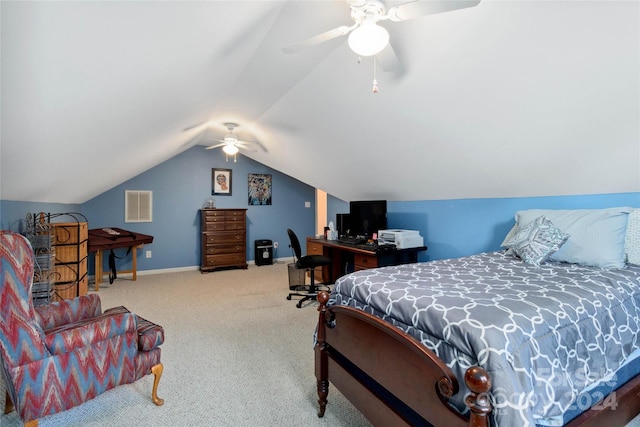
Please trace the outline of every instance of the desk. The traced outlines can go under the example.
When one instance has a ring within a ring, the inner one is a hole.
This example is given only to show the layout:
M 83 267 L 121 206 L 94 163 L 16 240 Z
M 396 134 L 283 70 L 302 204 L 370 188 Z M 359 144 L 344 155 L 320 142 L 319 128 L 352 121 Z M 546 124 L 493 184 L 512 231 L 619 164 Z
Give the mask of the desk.
M 396 265 L 417 262 L 418 253 L 427 250 L 426 246 L 403 249 L 389 249 L 376 251 L 373 246 L 361 244 L 345 244 L 335 241 L 307 237 L 307 254 L 317 254 L 329 257 L 332 262 L 331 266 L 325 267 L 322 273 L 322 283 L 333 283 L 347 271 L 356 271 L 379 267 Z
M 132 269 L 120 271 L 116 273 L 132 273 L 132 279 L 134 282 L 137 278 L 137 249 L 141 248 L 147 243 L 152 243 L 154 237 L 117 228 L 89 229 L 88 236 L 88 253 L 94 253 L 95 267 L 95 279 L 96 291 L 99 291 L 99 286 L 105 273 L 103 270 L 103 250 L 110 250 L 120 248 L 132 248 Z

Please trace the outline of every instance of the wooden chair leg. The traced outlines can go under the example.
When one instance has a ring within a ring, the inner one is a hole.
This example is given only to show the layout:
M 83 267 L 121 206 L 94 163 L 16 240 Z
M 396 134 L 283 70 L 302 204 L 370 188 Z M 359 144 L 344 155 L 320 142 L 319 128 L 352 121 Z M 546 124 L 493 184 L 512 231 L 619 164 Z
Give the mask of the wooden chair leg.
M 154 380 L 152 392 L 152 399 L 154 403 L 158 406 L 162 406 L 164 402 L 164 399 L 158 397 L 157 392 L 158 385 L 160 380 L 160 378 L 163 372 L 163 366 L 161 363 L 151 367 L 151 371 L 154 375 Z
M 11 400 L 9 395 L 7 391 L 6 393 L 6 397 L 5 404 L 4 414 L 8 414 L 12 412 L 14 410 L 14 406 L 12 401 Z
M 15 408 L 13 403 L 7 391 L 6 393 L 5 408 L 4 413 L 7 414 L 12 413 Z M 36 419 L 37 420 L 33 420 L 23 423 L 24 427 L 38 427 L 38 420 Z

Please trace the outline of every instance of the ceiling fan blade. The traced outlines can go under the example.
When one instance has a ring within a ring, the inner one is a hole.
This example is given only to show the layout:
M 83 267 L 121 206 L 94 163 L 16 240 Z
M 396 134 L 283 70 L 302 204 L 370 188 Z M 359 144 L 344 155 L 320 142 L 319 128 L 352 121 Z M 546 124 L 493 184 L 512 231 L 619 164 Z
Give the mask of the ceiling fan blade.
M 356 25 L 350 27 L 348 26 L 341 26 L 328 31 L 309 38 L 305 40 L 292 44 L 283 48 L 283 52 L 288 53 L 294 53 L 299 51 L 305 48 L 319 44 L 330 40 L 347 34 L 351 31 L 356 28 Z
M 254 148 L 258 147 L 264 152 L 269 152 L 266 148 L 261 142 L 257 141 L 246 141 L 242 140 L 237 142 L 239 143 L 235 144 L 242 148 L 246 148 L 251 150 L 252 151 L 259 151 Z
M 239 140 L 237 144 L 239 146 L 245 146 L 249 148 L 253 148 L 257 146 L 262 147 L 262 144 L 258 141 L 253 141 Z
M 390 42 L 381 52 L 376 55 L 375 59 L 382 69 L 382 70 L 386 72 L 390 72 L 399 71 L 401 68 L 401 64 Z
M 390 8 L 387 14 L 390 20 L 398 22 L 423 16 L 441 13 L 466 8 L 473 7 L 479 4 L 481 0 L 426 0 L 422 1 L 415 1 Z
M 181 130 L 184 132 L 186 132 L 205 125 L 209 122 L 202 122 L 200 123 L 194 124 L 187 127 Z
M 216 148 L 221 147 L 227 145 L 225 144 L 227 143 L 223 142 L 221 143 L 206 147 L 205 149 L 207 149 L 207 150 Z
M 239 143 L 235 145 L 240 149 L 244 151 L 256 152 L 257 151 L 254 147 Z

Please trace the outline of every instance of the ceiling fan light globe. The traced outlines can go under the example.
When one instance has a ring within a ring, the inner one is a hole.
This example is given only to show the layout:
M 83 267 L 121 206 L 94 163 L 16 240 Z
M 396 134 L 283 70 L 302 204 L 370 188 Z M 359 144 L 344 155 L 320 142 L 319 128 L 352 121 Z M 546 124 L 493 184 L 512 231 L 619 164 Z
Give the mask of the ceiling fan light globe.
M 365 21 L 364 23 L 351 32 L 348 38 L 348 45 L 355 53 L 361 56 L 370 56 L 375 55 L 385 48 L 389 41 L 389 34 L 386 29 L 374 23 L 369 23 Z
M 234 145 L 226 145 L 223 147 L 223 151 L 227 154 L 230 155 L 234 155 L 238 153 L 239 149 Z

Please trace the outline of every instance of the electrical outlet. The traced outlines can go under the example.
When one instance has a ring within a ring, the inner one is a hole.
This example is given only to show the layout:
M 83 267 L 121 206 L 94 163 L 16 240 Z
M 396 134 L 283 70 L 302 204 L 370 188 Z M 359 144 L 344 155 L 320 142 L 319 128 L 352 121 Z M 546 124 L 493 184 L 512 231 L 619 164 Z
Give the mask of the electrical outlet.
M 145 254 L 146 258 L 151 258 L 152 256 L 152 252 L 151 250 L 147 250 Z
M 278 247 L 278 242 L 274 242 L 273 245 L 274 249 L 277 249 Z

